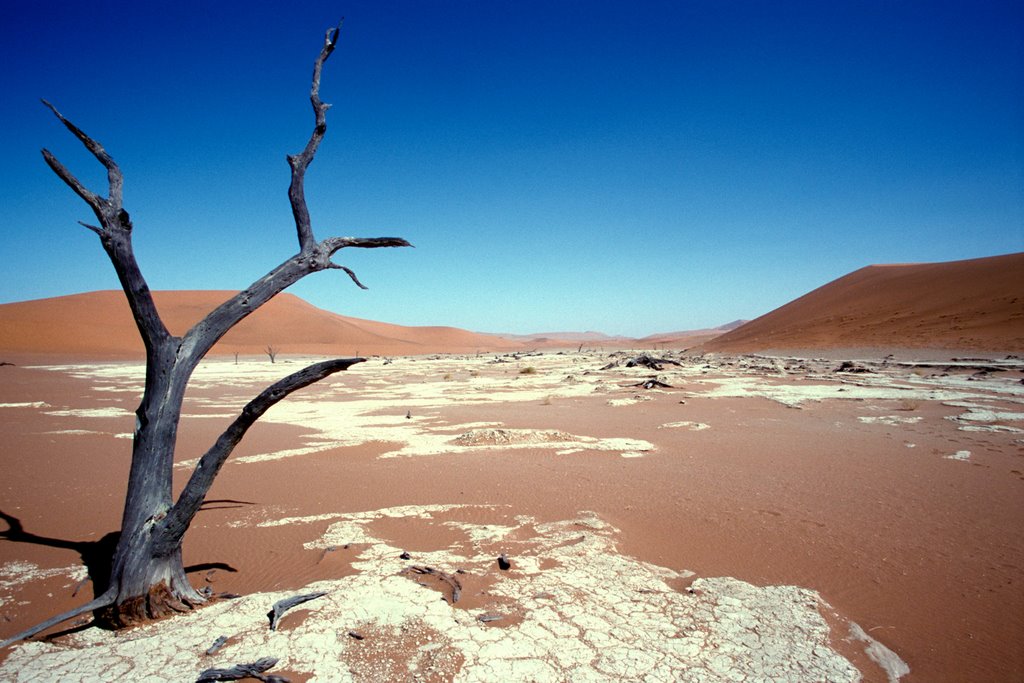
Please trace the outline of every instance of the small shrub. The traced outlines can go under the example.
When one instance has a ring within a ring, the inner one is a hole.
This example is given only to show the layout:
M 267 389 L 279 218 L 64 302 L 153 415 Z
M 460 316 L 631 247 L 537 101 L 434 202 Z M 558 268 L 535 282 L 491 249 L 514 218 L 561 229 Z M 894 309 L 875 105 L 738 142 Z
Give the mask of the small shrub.
M 528 375 L 532 375 L 537 373 L 536 368 L 532 366 L 528 366 L 520 370 L 520 374 Z

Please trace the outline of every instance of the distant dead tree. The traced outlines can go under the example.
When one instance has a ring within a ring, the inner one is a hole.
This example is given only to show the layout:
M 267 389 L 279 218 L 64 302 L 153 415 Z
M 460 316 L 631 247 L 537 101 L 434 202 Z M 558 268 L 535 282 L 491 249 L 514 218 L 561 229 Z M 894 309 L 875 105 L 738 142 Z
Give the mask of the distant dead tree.
M 265 351 L 269 358 L 271 363 L 275 363 L 278 353 L 278 349 L 271 345 L 267 345 Z
M 116 628 L 193 608 L 207 600 L 187 580 L 182 561 L 182 540 L 221 467 L 252 424 L 272 406 L 295 391 L 360 362 L 363 358 L 340 358 L 311 365 L 279 381 L 252 399 L 197 463 L 186 486 L 176 500 L 172 496 L 172 470 L 179 419 L 187 383 L 199 362 L 225 333 L 281 291 L 311 273 L 329 269 L 341 269 L 360 287 L 366 289 L 351 270 L 331 260 L 343 248 L 411 247 L 405 239 L 390 237 L 375 238 L 331 237 L 317 242 L 304 195 L 304 176 L 325 133 L 327 105 L 319 99 L 321 68 L 336 47 L 340 26 L 328 30 L 313 69 L 310 98 L 315 116 L 314 129 L 302 152 L 286 157 L 292 174 L 288 193 L 297 231 L 299 251 L 208 314 L 182 336 L 172 335 L 161 318 L 132 250 L 132 222 L 122 203 L 123 175 L 117 164 L 101 145 L 68 120 L 50 102 L 42 102 L 106 169 L 109 188 L 106 198 L 88 189 L 48 150 L 41 151 L 48 165 L 93 211 L 100 226 L 81 224 L 97 235 L 118 276 L 146 350 L 146 377 L 144 393 L 137 410 L 132 456 L 120 534 L 113 556 L 108 586 L 94 586 L 95 599 L 67 613 L 53 617 L 1 643 L 0 648 L 91 610 L 101 622 Z

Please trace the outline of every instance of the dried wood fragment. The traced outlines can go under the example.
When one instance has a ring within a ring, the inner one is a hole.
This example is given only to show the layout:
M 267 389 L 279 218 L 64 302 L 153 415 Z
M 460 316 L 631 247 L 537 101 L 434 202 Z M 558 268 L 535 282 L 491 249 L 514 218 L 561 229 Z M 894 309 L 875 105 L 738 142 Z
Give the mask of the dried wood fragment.
M 451 604 L 457 603 L 461 595 L 462 585 L 455 576 L 429 566 L 413 565 L 401 571 L 402 574 L 410 571 L 417 574 L 434 576 L 450 586 L 452 590 L 452 595 Z
M 477 616 L 476 619 L 482 623 L 489 623 L 501 620 L 506 616 L 501 614 L 495 613 L 486 613 Z
M 629 386 L 641 387 L 645 389 L 662 388 L 673 388 L 672 385 L 666 383 L 654 377 L 650 377 L 639 383 L 631 385 Z
M 275 631 L 278 623 L 286 611 L 296 606 L 317 598 L 327 594 L 324 591 L 296 596 L 278 601 L 274 604 L 272 609 L 267 615 L 270 621 L 270 630 Z
M 507 555 L 503 553 L 497 559 L 498 564 L 499 568 L 503 571 L 508 571 L 511 567 L 511 562 Z
M 351 630 L 346 634 L 356 640 L 364 640 L 365 636 L 354 630 Z
M 860 364 L 850 361 L 843 361 L 838 368 L 836 368 L 834 372 L 855 373 L 872 373 L 872 370 Z
M 659 371 L 663 370 L 663 364 L 670 364 L 682 367 L 682 364 L 677 361 L 666 358 L 656 358 L 647 354 L 643 354 L 634 358 L 627 360 L 626 367 L 633 367 L 640 366 L 647 367 L 651 369 Z
M 262 674 L 277 664 L 278 658 L 266 657 L 251 663 L 242 663 L 226 669 L 214 668 L 208 669 L 200 673 L 196 683 L 208 683 L 216 681 L 231 681 L 249 678 L 255 678 L 266 683 L 290 683 L 288 678 L 272 675 L 266 676 Z
M 206 655 L 213 655 L 227 643 L 229 637 L 221 635 L 214 642 L 205 652 Z

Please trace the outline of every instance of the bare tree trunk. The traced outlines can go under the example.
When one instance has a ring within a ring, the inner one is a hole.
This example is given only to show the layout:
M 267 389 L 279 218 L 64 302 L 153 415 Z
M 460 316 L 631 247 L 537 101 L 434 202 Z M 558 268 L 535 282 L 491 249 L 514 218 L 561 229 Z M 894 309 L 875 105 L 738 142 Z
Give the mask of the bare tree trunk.
M 136 413 L 136 430 L 120 537 L 112 564 L 111 587 L 117 587 L 114 602 L 104 613 L 105 621 L 114 626 L 125 626 L 202 603 L 203 599 L 186 580 L 180 548 L 161 556 L 153 552 L 153 525 L 163 517 L 172 506 L 173 455 L 175 451 L 178 425 L 185 390 L 194 365 L 177 359 L 174 353 L 178 339 L 170 338 L 151 354 L 147 364 L 147 380 L 143 399 Z
M 319 99 L 320 71 L 336 45 L 340 27 L 327 31 L 321 52 L 315 61 L 310 96 L 316 119 L 312 135 L 301 153 L 287 157 L 292 172 L 289 192 L 300 251 L 210 313 L 180 338 L 170 334 L 160 317 L 147 284 L 135 259 L 131 242 L 132 222 L 122 203 L 123 178 L 119 167 L 100 145 L 44 101 L 46 105 L 108 170 L 109 195 L 105 198 L 90 191 L 47 150 L 42 153 L 50 168 L 91 207 L 101 226 L 83 225 L 97 234 L 119 278 L 146 349 L 146 381 L 143 397 L 137 410 L 133 451 L 119 541 L 113 559 L 109 586 L 95 586 L 96 598 L 82 607 L 49 620 L 0 644 L 17 641 L 91 609 L 112 626 L 119 627 L 189 609 L 206 600 L 188 582 L 182 560 L 182 539 L 220 469 L 250 426 L 271 406 L 297 390 L 365 359 L 337 359 L 316 364 L 280 380 L 253 399 L 198 463 L 177 501 L 173 500 L 172 479 L 177 432 L 185 390 L 196 365 L 228 330 L 277 294 L 306 275 L 326 269 L 342 269 L 360 288 L 365 288 L 351 270 L 330 260 L 340 249 L 412 246 L 402 238 L 331 237 L 319 242 L 315 239 L 304 195 L 304 175 L 326 131 L 326 104 Z

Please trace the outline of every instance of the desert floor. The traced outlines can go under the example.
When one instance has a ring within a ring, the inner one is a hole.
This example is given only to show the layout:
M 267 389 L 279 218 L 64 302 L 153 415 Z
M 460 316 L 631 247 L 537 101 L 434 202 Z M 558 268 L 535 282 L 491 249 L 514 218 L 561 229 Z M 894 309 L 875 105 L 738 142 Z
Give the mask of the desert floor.
M 175 680 L 193 680 L 202 669 L 274 656 L 281 660 L 270 672 L 304 680 L 630 680 L 822 680 L 999 681 L 1024 679 L 1024 361 L 956 361 L 921 352 L 859 363 L 864 372 L 836 372 L 840 359 L 704 356 L 654 368 L 625 366 L 637 352 L 573 352 L 515 356 L 441 356 L 371 360 L 286 399 L 257 423 L 225 467 L 184 543 L 194 585 L 244 597 L 218 600 L 192 613 L 116 635 L 72 622 L 61 635 L 0 650 L 0 680 Z M 143 366 L 137 363 L 0 366 L 0 639 L 93 597 L 88 577 L 108 551 L 104 537 L 118 527 Z M 195 461 L 254 393 L 309 359 L 211 359 L 198 369 L 186 402 L 177 457 L 181 485 Z M 287 613 L 277 631 L 269 631 L 266 613 L 277 599 L 316 590 L 328 593 Z M 215 655 L 203 653 L 222 634 L 230 639 Z M 654 376 L 669 387 L 635 386 Z M 499 554 L 507 554 L 511 569 L 498 568 Z

